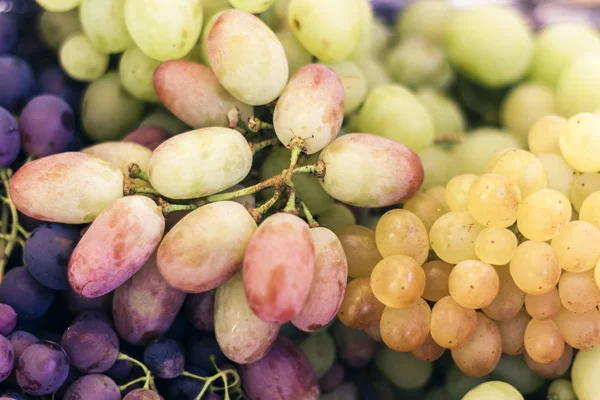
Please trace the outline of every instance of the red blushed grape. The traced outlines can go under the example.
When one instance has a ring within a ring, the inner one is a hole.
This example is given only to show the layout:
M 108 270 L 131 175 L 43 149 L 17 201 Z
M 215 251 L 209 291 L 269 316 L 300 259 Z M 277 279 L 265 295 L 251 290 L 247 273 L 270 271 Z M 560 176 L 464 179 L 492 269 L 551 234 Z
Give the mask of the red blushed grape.
M 63 397 L 63 400 L 77 400 L 81 399 L 92 400 L 121 400 L 121 395 L 119 389 L 115 382 L 107 376 L 100 374 L 90 374 L 77 379 L 68 389 Z
M 144 146 L 152 150 L 156 149 L 156 148 L 170 137 L 169 133 L 164 129 L 159 126 L 142 126 L 133 131 L 123 138 L 122 141 L 127 142 L 131 142 L 139 144 Z
M 315 264 L 315 249 L 308 224 L 298 217 L 290 214 L 278 213 L 266 218 L 252 237 L 245 254 L 243 270 L 243 277 L 246 296 L 251 309 L 260 318 L 267 322 L 280 324 L 288 321 L 299 314 L 308 296 L 314 274 Z
M 176 340 L 165 338 L 161 338 L 148 345 L 144 351 L 143 362 L 152 372 L 156 377 L 167 379 L 175 378 L 183 372 L 185 359 L 183 347 Z
M 66 353 L 60 346 L 55 343 L 47 341 L 41 341 L 26 348 L 19 358 L 16 367 L 16 377 L 19 385 L 25 393 L 36 395 L 44 395 L 49 394 L 58 389 L 64 383 L 67 378 L 69 370 L 69 359 Z
M 69 357 L 71 365 L 86 373 L 98 373 L 103 372 L 112 367 L 118 357 L 119 349 L 119 342 L 116 334 L 109 324 L 102 320 L 98 319 L 87 319 L 77 321 L 70 326 L 63 335 L 61 344 Z
M 69 283 L 75 292 L 84 297 L 96 297 L 101 296 L 117 288 L 138 271 L 148 259 L 160 241 L 164 232 L 165 220 L 158 206 L 149 198 L 142 196 L 129 196 L 119 200 L 102 212 L 89 228 L 75 249 L 69 262 L 68 273 Z
M 20 150 L 20 139 L 18 125 L 16 121 L 10 113 L 4 108 L 0 107 L 0 168 L 8 167 L 9 165 L 13 163 L 19 154 Z

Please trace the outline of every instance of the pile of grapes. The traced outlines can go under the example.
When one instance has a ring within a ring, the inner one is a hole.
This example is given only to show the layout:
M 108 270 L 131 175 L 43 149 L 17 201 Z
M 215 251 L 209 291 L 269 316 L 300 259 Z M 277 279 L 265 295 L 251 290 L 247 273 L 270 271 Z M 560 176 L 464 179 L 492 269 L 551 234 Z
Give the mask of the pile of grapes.
M 417 0 L 399 8 L 394 0 L 0 0 L 0 400 L 312 400 L 525 400 L 599 400 L 600 389 L 600 33 L 590 20 L 542 21 L 540 9 L 479 1 L 461 7 L 443 0 Z

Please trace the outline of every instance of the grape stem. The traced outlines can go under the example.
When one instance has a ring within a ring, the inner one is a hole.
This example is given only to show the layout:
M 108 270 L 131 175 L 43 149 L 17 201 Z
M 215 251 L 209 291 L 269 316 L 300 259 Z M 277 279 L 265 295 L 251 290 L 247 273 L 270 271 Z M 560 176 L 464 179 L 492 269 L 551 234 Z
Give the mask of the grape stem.
M 276 203 L 279 198 L 281 194 L 281 188 L 276 188 L 273 196 L 262 205 L 256 208 L 252 208 L 248 210 L 252 217 L 258 223 L 271 207 Z
M 18 238 L 18 216 L 16 208 L 10 198 L 9 181 L 8 181 L 10 173 L 3 169 L 4 170 L 0 170 L 0 179 L 6 191 L 6 197 L 1 196 L 0 199 L 4 204 L 3 210 L 7 207 L 10 213 L 11 223 L 12 221 L 11 229 L 5 245 L 2 246 L 3 250 L 2 256 L 0 259 L 0 283 L 4 275 L 4 270 L 10 256 Z M 8 218 L 3 215 L 3 231 L 5 231 L 8 224 Z
M 320 226 L 314 219 L 310 211 L 306 205 L 303 201 L 301 201 L 301 205 L 306 218 L 308 223 L 311 228 L 318 227 Z
M 288 187 L 288 199 L 285 207 L 283 211 L 283 212 L 295 215 L 298 215 L 298 210 L 296 206 L 296 191 L 294 187 L 290 187 L 289 189 Z
M 248 129 L 249 130 L 254 133 L 258 133 L 259 131 L 263 129 L 274 130 L 274 126 L 272 124 L 265 122 L 261 120 L 255 116 L 251 116 L 248 120 L 247 125 L 246 125 Z
M 118 387 L 119 389 L 119 391 L 123 391 L 127 389 L 129 387 L 137 383 L 148 380 L 146 376 L 144 376 L 131 381 L 125 384 Z
M 251 143 L 249 143 L 251 151 L 252 151 L 252 155 L 254 155 L 259 151 L 270 146 L 276 146 L 279 142 L 280 141 L 276 138 L 272 139 L 270 139 L 259 142 Z
M 216 390 L 225 390 L 225 400 L 230 400 L 229 389 L 235 387 L 239 384 L 240 380 L 239 374 L 233 369 L 222 370 L 215 364 L 215 356 L 211 354 L 210 359 L 214 366 L 217 372 L 216 374 L 210 377 L 204 377 L 190 373 L 191 372 L 183 371 L 179 376 L 184 376 L 199 380 L 204 382 L 204 385 L 202 389 L 195 399 L 196 400 L 200 400 L 209 389 L 212 392 Z M 224 387 L 219 387 L 212 385 L 213 382 L 218 380 L 222 379 L 224 383 Z M 232 374 L 233 382 L 228 383 L 227 374 Z
M 123 353 L 119 353 L 117 360 L 126 360 L 131 362 L 139 366 L 143 371 L 145 376 L 142 378 L 145 382 L 143 388 L 146 389 L 150 389 L 156 391 L 156 387 L 155 385 L 153 376 L 150 370 L 141 362 Z
M 149 176 L 146 172 L 142 171 L 138 164 L 134 163 L 133 163 L 128 166 L 129 177 L 133 179 L 139 179 L 144 181 L 151 185 L 151 182 Z

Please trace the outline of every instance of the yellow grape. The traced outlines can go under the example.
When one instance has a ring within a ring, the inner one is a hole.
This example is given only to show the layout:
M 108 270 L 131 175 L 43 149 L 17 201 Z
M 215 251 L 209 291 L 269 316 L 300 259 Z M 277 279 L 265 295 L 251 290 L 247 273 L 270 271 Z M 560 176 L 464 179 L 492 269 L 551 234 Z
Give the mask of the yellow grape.
M 435 342 L 429 333 L 424 343 L 415 349 L 410 352 L 418 359 L 428 362 L 434 361 L 438 359 L 442 356 L 446 349 L 442 347 Z
M 587 173 L 576 176 L 572 184 L 569 197 L 575 210 L 579 213 L 584 201 L 593 193 L 600 190 L 600 173 Z
M 272 6 L 275 0 L 229 0 L 230 4 L 235 8 L 254 14 L 258 14 L 264 12 Z
M 600 248 L 597 243 L 600 243 L 600 230 L 595 226 L 588 222 L 582 221 L 571 221 L 559 235 L 552 239 L 551 244 L 557 255 L 562 269 L 573 272 L 581 272 L 590 270 L 594 268 L 600 256 Z
M 477 177 L 476 175 L 470 174 L 462 174 L 454 177 L 447 183 L 445 191 L 445 199 L 451 211 L 467 211 L 470 187 Z
M 421 266 L 426 260 L 429 253 L 429 240 L 426 228 L 423 223 L 416 215 L 409 211 L 400 209 L 396 209 L 387 212 L 380 218 L 376 228 L 376 243 L 380 253 L 383 257 L 387 257 L 391 255 L 404 255 L 414 258 Z
M 371 274 L 370 281 L 372 290 L 377 299 L 387 306 L 395 308 L 405 308 L 415 303 L 421 296 L 425 287 L 426 277 L 422 267 L 415 260 L 410 257 L 402 255 L 393 255 L 385 258 L 377 264 Z
M 567 121 L 565 118 L 554 115 L 547 115 L 537 120 L 529 130 L 528 137 L 528 143 L 531 154 L 545 154 L 549 153 L 554 154 L 561 155 L 559 140 L 560 133 Z
M 491 304 L 498 294 L 500 284 L 498 274 L 492 266 L 483 262 L 476 260 L 465 260 L 458 263 L 452 270 L 449 277 L 449 288 L 451 296 L 457 303 L 466 308 L 477 309 L 484 308 Z
M 482 310 L 487 316 L 497 321 L 506 321 L 515 317 L 523 307 L 525 295 L 516 285 L 510 273 L 509 267 L 505 265 L 502 266 L 494 267 L 498 275 L 500 284 L 498 293 L 493 302 Z
M 495 322 L 490 319 L 482 313 L 478 312 L 476 329 L 470 340 L 462 347 L 454 348 L 451 352 L 453 360 L 460 370 L 467 375 L 475 377 L 485 376 L 494 370 L 500 359 L 502 352 L 502 342 L 499 329 Z
M 446 210 L 450 210 L 450 209 L 446 201 L 445 196 L 446 188 L 443 186 L 437 186 L 426 189 L 424 192 L 426 194 L 435 197 L 443 205 Z
M 565 343 L 558 328 L 552 320 L 541 320 L 531 319 L 526 327 L 524 339 L 525 349 L 528 355 L 535 361 L 542 364 L 549 364 L 559 359 L 563 352 Z
M 121 0 L 86 0 L 81 2 L 79 10 L 79 15 L 82 27 L 86 35 L 98 50 L 105 53 L 120 53 L 135 46 L 133 40 L 127 30 L 125 19 L 125 2 Z
M 559 329 L 566 343 L 572 347 L 581 350 L 588 350 L 600 344 L 600 312 L 596 309 L 581 313 L 575 313 L 570 311 L 563 307 L 561 307 L 560 311 L 553 320 Z
M 341 242 L 348 261 L 348 275 L 353 278 L 364 277 L 369 277 L 372 271 L 378 262 L 383 259 L 377 248 L 375 232 L 368 228 L 357 225 L 350 225 L 336 232 L 336 233 Z
M 599 361 L 600 347 L 597 347 L 589 351 L 580 351 L 576 356 L 573 363 L 571 371 L 572 387 L 566 381 L 567 385 L 562 385 L 567 387 L 572 397 L 581 400 L 595 400 L 600 390 L 600 382 L 597 378 L 600 365 Z M 574 390 L 575 394 L 571 394 Z
M 583 202 L 579 211 L 579 219 L 593 224 L 596 228 L 600 229 L 600 190 L 598 190 L 588 196 Z
M 543 364 L 536 361 L 526 352 L 524 356 L 527 366 L 537 375 L 545 379 L 555 379 L 564 375 L 571 365 L 573 358 L 573 351 L 572 347 L 565 343 L 564 349 L 559 359 L 548 364 Z
M 440 260 L 436 260 L 427 263 L 422 266 L 425 274 L 426 280 L 425 287 L 422 296 L 425 299 L 431 301 L 437 301 L 444 297 L 449 296 L 450 292 L 448 286 L 448 281 L 453 265 Z
M 600 151 L 600 116 L 592 113 L 578 114 L 569 119 L 561 132 L 559 140 L 561 153 L 565 159 L 575 170 L 586 173 L 591 173 L 600 170 L 600 161 L 597 156 Z
M 484 227 L 475 221 L 471 215 L 466 211 L 460 212 L 450 212 L 445 214 L 438 219 L 431 228 L 429 236 L 431 247 L 440 259 L 449 263 L 455 264 L 461 261 L 471 259 L 476 259 L 475 245 L 475 241 L 478 235 Z
M 576 173 L 570 165 L 568 165 L 562 156 L 558 154 L 538 154 L 537 157 L 542 164 L 547 178 L 547 184 L 549 189 L 554 189 L 559 191 L 568 197 L 573 182 L 576 177 Z
M 560 278 L 561 273 L 561 269 L 558 258 L 556 254 L 550 245 L 544 242 L 528 240 L 519 245 L 510 263 L 510 272 L 517 286 L 524 292 L 528 294 L 537 295 L 543 294 L 552 290 L 557 284 Z
M 81 150 L 81 152 L 101 159 L 119 168 L 125 176 L 128 176 L 128 168 L 131 163 L 137 163 L 143 171 L 147 171 L 147 166 L 152 155 L 152 151 L 146 147 L 136 143 L 125 142 L 121 141 L 105 142 L 90 146 Z
M 406 308 L 396 308 L 386 307 L 381 317 L 380 330 L 383 342 L 390 348 L 395 351 L 404 352 L 412 351 L 422 345 L 426 340 L 430 330 L 431 310 L 426 301 L 422 299 L 418 299 L 414 304 Z
M 594 277 L 597 284 L 600 288 L 600 260 L 599 260 L 594 269 Z
M 568 310 L 574 312 L 585 312 L 596 308 L 600 303 L 600 288 L 596 283 L 594 276 L 594 270 L 583 272 L 564 272 L 561 277 L 559 282 L 558 289 L 562 305 Z
M 494 399 L 499 400 L 523 400 L 524 398 L 520 392 L 512 385 L 503 381 L 489 381 L 478 385 L 469 391 L 461 400 L 479 400 L 484 398 L 490 400 Z
M 475 250 L 478 259 L 484 262 L 495 265 L 504 265 L 509 263 L 513 256 L 518 246 L 518 241 L 514 233 L 508 229 L 496 227 L 489 227 L 483 229 L 478 235 L 475 242 Z
M 403 209 L 411 212 L 417 216 L 423 223 L 427 232 L 428 232 L 433 224 L 439 217 L 448 212 L 448 211 L 440 201 L 434 197 L 430 195 L 422 193 L 418 193 L 406 201 L 403 206 Z
M 568 198 L 560 192 L 552 189 L 542 189 L 526 197 L 522 202 L 518 210 L 517 225 L 520 232 L 527 238 L 531 240 L 546 241 L 555 237 L 563 231 L 571 219 L 572 208 Z
M 385 307 L 375 296 L 372 291 L 369 278 L 364 277 L 353 280 L 347 285 L 343 300 L 338 313 L 338 317 L 343 324 L 354 329 L 366 329 L 380 323 L 381 317 Z
M 502 353 L 509 355 L 516 355 L 524 353 L 524 334 L 529 321 L 530 321 L 530 317 L 524 309 L 521 309 L 517 315 L 508 321 L 499 321 L 498 326 L 501 334 L 502 346 Z
M 537 191 L 547 187 L 547 182 L 545 172 L 542 164 L 534 155 L 526 151 L 518 149 L 505 150 L 501 153 L 497 153 L 495 157 L 488 162 L 488 172 L 494 172 L 508 177 L 513 183 L 517 184 L 521 192 L 522 199 Z
M 540 295 L 535 295 L 527 294 L 525 297 L 525 307 L 528 314 L 532 317 L 540 320 L 551 319 L 557 315 L 561 307 L 561 301 L 557 287 L 550 291 Z
M 477 315 L 475 310 L 469 309 L 461 306 L 453 300 L 451 296 L 446 296 L 434 304 L 431 315 L 431 323 L 430 328 L 431 336 L 437 344 L 447 349 L 451 349 L 463 346 L 470 340 L 476 330 L 477 322 Z
M 375 325 L 364 330 L 367 334 L 372 339 L 377 342 L 381 342 L 382 340 L 381 336 L 380 327 L 379 325 Z
M 521 198 L 521 194 L 519 188 L 505 176 L 499 174 L 489 173 L 480 176 L 473 181 L 470 187 L 468 195 L 468 211 L 481 225 L 505 228 L 513 224 L 517 218 L 517 212 Z

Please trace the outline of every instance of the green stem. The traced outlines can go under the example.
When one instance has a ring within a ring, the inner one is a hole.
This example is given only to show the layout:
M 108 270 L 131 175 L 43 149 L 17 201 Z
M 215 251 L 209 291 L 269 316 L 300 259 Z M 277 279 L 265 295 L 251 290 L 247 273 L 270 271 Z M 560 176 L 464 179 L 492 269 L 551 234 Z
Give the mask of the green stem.
M 10 198 L 10 194 L 8 178 L 8 174 L 6 170 L 0 170 L 0 178 L 6 191 L 6 197 L 0 197 L 0 200 L 8 206 L 11 218 L 11 230 L 2 255 L 0 259 L 0 283 L 4 275 L 4 270 L 7 262 L 17 241 L 17 236 L 18 232 L 17 228 L 18 224 L 18 214 L 15 206 Z M 5 226 L 4 222 L 2 226 Z
M 128 167 L 129 177 L 133 179 L 139 179 L 144 181 L 151 185 L 151 182 L 148 174 L 142 170 L 141 169 L 138 164 L 134 163 L 131 163 Z
M 321 160 L 319 160 L 313 164 L 305 165 L 306 166 L 297 167 L 293 169 L 293 174 L 302 173 L 309 173 L 314 175 L 319 178 L 323 178 L 325 174 L 325 163 Z
M 204 377 L 190 373 L 190 372 L 184 370 L 180 375 L 180 376 L 184 376 L 189 377 L 200 380 L 205 382 L 209 380 L 211 378 Z
M 254 143 L 250 143 L 251 151 L 252 149 L 252 154 L 254 155 L 259 151 L 270 146 L 274 146 L 278 144 L 279 143 L 279 139 L 275 138 L 274 139 L 270 139 L 259 142 Z
M 196 204 L 172 204 L 164 202 L 162 208 L 163 206 L 163 215 L 167 215 L 170 213 L 178 211 L 192 211 L 200 207 Z
M 124 391 L 125 390 L 129 387 L 137 383 L 144 381 L 146 381 L 147 377 L 145 376 L 136 379 L 118 387 L 120 391 Z
M 135 194 L 142 194 L 154 196 L 160 196 L 160 195 L 157 191 L 152 188 L 137 186 L 136 185 L 132 185 L 130 189 L 130 193 Z
M 256 193 L 266 189 L 277 185 L 281 179 L 279 175 L 270 178 L 253 186 L 235 191 L 216 194 L 208 196 L 204 199 L 208 202 L 212 202 L 230 200 L 237 198 L 242 197 Z
M 265 122 L 261 120 L 255 116 L 251 116 L 248 120 L 247 126 L 250 131 L 256 133 L 263 129 L 274 130 L 274 126 L 272 124 Z
M 315 221 L 312 214 L 306 205 L 303 201 L 301 201 L 301 205 L 303 209 L 303 211 L 310 227 L 312 228 L 315 227 L 319 227 L 319 226 L 318 222 Z
M 285 184 L 289 187 L 293 187 L 294 185 L 292 178 L 295 169 L 298 162 L 299 157 L 305 148 L 305 143 L 303 139 L 294 138 L 290 143 L 289 146 L 291 146 L 291 150 L 290 161 L 289 166 L 285 174 L 284 179 Z
M 123 353 L 119 353 L 117 360 L 126 360 L 131 362 L 139 366 L 143 370 L 145 377 L 144 376 L 145 382 L 143 388 L 146 389 L 150 389 L 156 391 L 156 387 L 154 381 L 151 371 L 141 362 Z
M 24 163 L 25 164 L 26 164 L 34 160 L 35 160 L 36 157 L 34 155 L 30 154 L 29 153 Z
M 296 205 L 296 193 L 294 188 L 292 187 L 291 186 L 288 190 L 288 200 L 284 209 L 283 212 L 292 214 L 297 215 L 298 211 Z
M 278 200 L 281 194 L 281 189 L 276 189 L 273 196 L 263 204 L 259 207 L 248 210 L 252 216 L 254 220 L 258 223 L 262 218 L 268 211 Z
M 17 229 L 22 235 L 26 240 L 29 237 L 30 233 L 25 230 L 21 225 L 17 225 Z
M 455 135 L 439 136 L 434 139 L 434 144 L 456 144 L 462 142 L 466 137 L 466 135 L 462 134 L 457 134 Z

